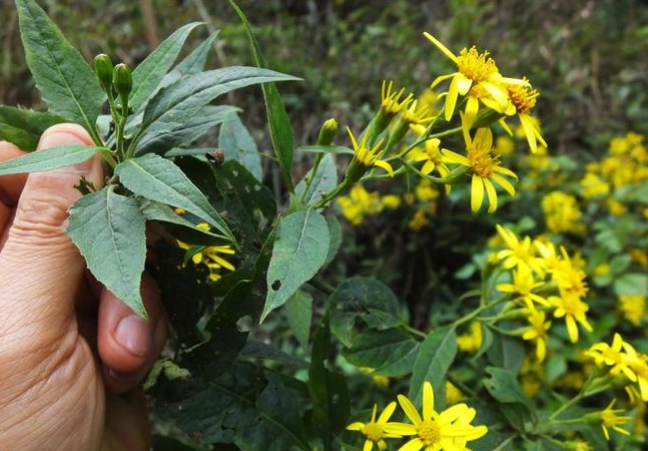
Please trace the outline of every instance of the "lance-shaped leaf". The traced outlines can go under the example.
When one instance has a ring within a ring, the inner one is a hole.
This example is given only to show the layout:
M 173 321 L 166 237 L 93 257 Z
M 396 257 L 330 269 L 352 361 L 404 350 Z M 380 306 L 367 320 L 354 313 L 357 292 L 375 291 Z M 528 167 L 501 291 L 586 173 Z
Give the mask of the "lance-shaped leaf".
M 236 89 L 256 84 L 277 81 L 296 80 L 295 77 L 268 70 L 249 67 L 232 66 L 227 68 L 208 71 L 186 77 L 171 85 L 162 89 L 150 100 L 145 109 L 142 122 L 141 137 L 150 127 L 154 127 L 157 133 L 174 130 L 181 126 L 187 119 L 194 116 L 199 109 L 221 95 Z
M 15 159 L 10 160 L 0 164 L 0 176 L 5 175 L 36 172 L 46 172 L 80 163 L 89 159 L 98 151 L 107 150 L 100 147 L 77 145 L 69 145 L 50 148 L 44 151 L 34 152 Z
M 286 184 L 288 189 L 292 192 L 293 186 L 291 172 L 294 150 L 294 131 L 283 101 L 275 84 L 267 81 L 262 87 L 273 146 Z M 229 1 L 244 25 L 250 41 L 254 56 L 256 65 L 261 68 L 267 67 L 265 60 L 262 54 L 257 40 L 245 15 L 233 0 Z
M 133 79 L 133 88 L 129 100 L 131 106 L 136 109 L 146 101 L 156 90 L 167 73 L 172 67 L 186 40 L 191 31 L 202 23 L 195 22 L 186 25 L 176 31 L 159 45 L 142 63 L 137 66 L 132 75 Z
M 374 368 L 373 374 L 378 374 L 392 377 L 405 375 L 410 373 L 419 349 L 419 344 L 406 333 L 399 329 L 392 328 L 384 331 L 368 330 L 359 335 L 354 341 L 351 348 L 343 349 L 343 355 L 348 362 L 358 367 Z
M 82 125 L 93 135 L 96 121 L 106 97 L 93 72 L 79 52 L 70 45 L 61 32 L 34 0 L 15 0 L 18 10 L 21 35 L 28 66 L 50 112 Z
M 216 126 L 226 121 L 229 116 L 236 112 L 238 108 L 231 106 L 203 106 L 194 117 L 179 125 L 179 127 L 173 130 L 162 130 L 157 133 L 155 127 L 150 127 L 138 142 L 136 154 L 139 155 L 153 152 L 156 153 L 163 153 L 174 147 L 187 145 L 197 140 L 211 129 Z
M 165 87 L 172 84 L 181 78 L 190 75 L 202 72 L 205 66 L 209 52 L 219 33 L 219 30 L 213 33 L 205 40 L 193 51 L 167 74 L 164 77 L 159 87 Z
M 262 173 L 261 158 L 259 154 L 257 146 L 249 132 L 237 114 L 230 114 L 220 128 L 219 141 L 219 147 L 223 149 L 226 161 L 235 160 L 241 163 L 257 180 L 262 181 Z
M 147 220 L 167 223 L 177 225 L 188 228 L 209 236 L 216 238 L 223 238 L 223 237 L 202 228 L 199 228 L 194 224 L 174 212 L 171 207 L 162 203 L 143 198 L 138 198 L 139 207 L 143 215 Z
M 147 314 L 140 293 L 140 283 L 145 264 L 146 250 L 145 221 L 135 200 L 115 193 L 113 185 L 99 192 L 84 196 L 70 208 L 70 216 L 67 233 L 84 257 L 92 274 L 115 295 L 142 317 L 146 318 Z
M 0 105 L 0 139 L 10 142 L 24 151 L 31 151 L 35 150 L 44 131 L 56 124 L 65 122 L 64 118 L 50 113 L 33 111 L 7 106 Z
M 330 238 L 327 222 L 322 215 L 312 209 L 294 213 L 283 219 L 279 235 L 275 244 L 267 275 L 268 293 L 261 320 L 262 322 L 271 311 L 281 306 L 305 283 L 312 278 L 323 265 L 327 257 Z
M 285 309 L 288 322 L 297 340 L 304 349 L 308 349 L 311 325 L 312 321 L 313 299 L 311 295 L 304 291 L 298 291 L 285 303 Z
M 301 198 L 303 195 L 303 202 L 307 205 L 312 204 L 318 201 L 327 193 L 333 190 L 337 185 L 337 170 L 332 155 L 328 154 L 323 156 L 322 160 L 314 176 L 311 169 L 302 181 L 300 181 L 296 188 L 296 195 Z M 307 181 L 312 177 L 314 177 L 309 187 L 308 192 L 305 193 Z
M 204 195 L 174 163 L 155 154 L 149 154 L 142 157 L 129 159 L 120 164 L 115 171 L 123 185 L 137 195 L 159 202 L 182 208 L 214 226 L 235 244 L 235 239 L 226 223 Z
M 422 344 L 414 364 L 412 375 L 409 388 L 409 398 L 419 405 L 421 401 L 421 395 L 424 382 L 428 381 L 432 384 L 437 400 L 440 409 L 445 406 L 445 379 L 447 371 L 457 355 L 457 341 L 456 332 L 454 326 L 447 326 L 435 330 L 429 334 Z

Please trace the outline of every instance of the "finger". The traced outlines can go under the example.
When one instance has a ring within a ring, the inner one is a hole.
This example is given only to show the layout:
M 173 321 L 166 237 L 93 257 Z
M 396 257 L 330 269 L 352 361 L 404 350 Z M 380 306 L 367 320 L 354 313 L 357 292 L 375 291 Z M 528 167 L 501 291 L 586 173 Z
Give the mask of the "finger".
M 147 451 L 151 448 L 149 443 L 150 431 L 145 397 L 141 390 L 136 390 L 126 396 L 107 395 L 106 400 L 106 431 L 101 450 L 108 451 L 120 451 L 124 450 L 135 451 Z
M 69 208 L 81 195 L 74 187 L 83 176 L 99 187 L 103 183 L 100 157 L 96 157 L 78 165 L 49 172 L 31 174 L 28 178 L 16 208 L 15 217 L 9 231 L 7 240 L 0 254 L 0 308 L 5 324 L 12 328 L 30 327 L 47 325 L 47 331 L 32 331 L 36 334 L 43 332 L 42 339 L 47 341 L 47 333 L 59 333 L 64 324 L 55 327 L 51 326 L 62 320 L 72 321 L 74 317 L 74 294 L 85 267 L 84 261 L 64 232 L 64 225 L 67 221 Z M 65 145 L 92 144 L 89 136 L 79 125 L 61 124 L 48 129 L 43 135 L 38 150 L 46 152 L 48 148 Z
M 27 178 L 25 174 L 19 174 L 0 177 L 0 236 L 2 236 L 5 227 L 10 217 L 12 207 L 16 204 Z M 2 141 L 0 144 L 0 163 L 25 155 L 22 151 L 10 143 Z
M 162 307 L 158 289 L 152 277 L 145 273 L 142 280 L 141 292 L 145 307 L 150 317 L 146 320 L 141 318 L 129 307 L 106 289 L 102 294 L 100 300 L 98 327 L 98 346 L 100 359 L 108 369 L 115 373 L 125 373 L 129 375 L 140 372 L 156 357 L 158 350 L 166 337 L 159 335 L 159 328 L 163 327 L 165 319 L 162 313 Z

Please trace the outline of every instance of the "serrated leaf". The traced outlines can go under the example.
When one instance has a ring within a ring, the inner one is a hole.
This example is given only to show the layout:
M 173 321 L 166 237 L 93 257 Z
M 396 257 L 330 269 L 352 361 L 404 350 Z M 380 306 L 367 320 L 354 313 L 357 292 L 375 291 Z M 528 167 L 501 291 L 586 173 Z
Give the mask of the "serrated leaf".
M 116 168 L 115 173 L 119 177 L 122 184 L 135 194 L 155 201 L 182 208 L 214 226 L 235 244 L 236 241 L 229 228 L 218 212 L 214 209 L 205 196 L 174 163 L 155 154 L 149 154 L 142 157 L 126 160 Z
M 192 117 L 204 106 L 221 95 L 236 89 L 265 82 L 295 80 L 295 77 L 268 70 L 249 67 L 232 66 L 227 68 L 208 71 L 186 77 L 171 85 L 162 89 L 150 99 L 144 111 L 140 136 L 146 133 L 167 133 L 177 129 L 183 125 L 187 118 Z
M 300 344 L 304 349 L 308 348 L 312 318 L 313 300 L 312 296 L 306 292 L 302 291 L 297 291 L 294 295 L 289 298 L 285 305 L 285 310 L 288 323 Z
M 219 146 L 224 152 L 226 161 L 233 160 L 237 161 L 243 165 L 257 180 L 261 181 L 263 177 L 262 171 L 261 160 L 257 146 L 249 132 L 237 114 L 231 114 L 222 125 L 220 129 L 219 140 Z
M 24 46 L 27 63 L 36 83 L 50 112 L 82 125 L 95 137 L 95 123 L 106 98 L 93 72 L 79 52 L 70 45 L 61 32 L 34 0 L 16 0 L 22 41 Z
M 163 131 L 159 133 L 155 133 L 150 129 L 140 139 L 137 146 L 136 155 L 142 155 L 148 153 L 154 153 L 163 154 L 174 147 L 188 145 L 199 139 L 214 127 L 224 122 L 231 115 L 239 109 L 232 106 L 204 106 L 196 113 L 194 117 L 189 118 L 175 129 Z
M 159 87 L 165 87 L 172 84 L 181 78 L 186 76 L 195 74 L 203 71 L 208 57 L 209 52 L 215 41 L 220 31 L 215 31 L 184 59 L 169 72 L 164 77 Z
M 426 338 L 422 344 L 417 357 L 415 361 L 409 387 L 409 397 L 415 404 L 420 405 L 423 383 L 427 381 L 432 384 L 439 408 L 445 407 L 445 380 L 446 374 L 457 354 L 457 341 L 456 332 L 454 326 L 446 326 L 432 331 Z
M 146 318 L 147 314 L 140 293 L 140 283 L 145 264 L 146 250 L 145 221 L 135 200 L 115 193 L 113 185 L 95 193 L 84 196 L 75 203 L 71 209 L 67 233 L 86 260 L 88 267 L 96 279 L 140 316 Z
M 200 22 L 194 22 L 186 25 L 177 30 L 166 39 L 141 63 L 136 67 L 132 74 L 133 86 L 129 99 L 129 104 L 135 110 L 147 100 L 156 90 L 167 73 L 173 65 L 191 31 L 201 24 Z
M 51 126 L 61 123 L 66 122 L 64 118 L 50 113 L 33 111 L 8 106 L 0 105 L 0 140 L 5 140 L 12 143 L 22 150 L 28 152 L 32 151 L 36 149 L 42 134 Z
M 402 322 L 399 316 L 399 305 L 397 297 L 386 285 L 376 279 L 361 277 L 353 277 L 343 282 L 329 298 L 328 303 L 331 314 L 331 331 L 346 347 L 352 347 L 354 327 L 359 319 L 369 328 L 380 330 L 384 330 L 398 326 Z
M 294 131 L 283 101 L 275 84 L 269 82 L 262 85 L 267 114 L 273 146 L 288 190 L 292 192 L 293 186 L 291 172 L 294 150 Z M 249 38 L 253 52 L 256 65 L 260 68 L 267 67 L 259 45 L 248 21 L 246 16 L 233 0 L 229 2 L 235 10 L 245 28 Z
M 337 171 L 333 157 L 329 154 L 324 156 L 321 161 L 314 176 L 312 174 L 312 170 L 300 181 L 295 190 L 296 195 L 301 198 L 303 197 L 303 202 L 307 205 L 313 204 L 320 200 L 325 194 L 331 191 L 336 187 L 338 182 L 337 177 Z M 310 177 L 314 177 L 308 191 L 304 194 L 306 187 L 306 182 Z
M 358 367 L 364 367 L 373 369 L 372 374 L 378 374 L 392 377 L 408 375 L 411 371 L 420 345 L 406 333 L 398 329 L 389 329 L 384 331 L 372 330 L 367 330 L 355 338 L 351 347 L 343 350 L 343 355 L 348 362 Z
M 162 203 L 143 198 L 138 198 L 138 203 L 143 216 L 148 220 L 173 224 L 185 227 L 215 238 L 224 238 L 220 235 L 218 235 L 198 227 L 194 224 L 184 218 L 180 215 L 175 213 L 171 207 Z
M 281 306 L 305 283 L 312 278 L 323 265 L 327 256 L 330 237 L 327 224 L 323 216 L 314 210 L 310 209 L 291 214 L 282 220 L 280 233 L 275 244 L 267 276 L 268 292 L 265 305 L 261 318 L 262 322 L 271 311 Z
M 31 153 L 15 159 L 10 160 L 0 164 L 0 176 L 14 174 L 50 171 L 83 162 L 91 158 L 96 153 L 104 149 L 100 147 L 77 145 L 72 145 L 70 146 L 60 146 L 41 151 Z

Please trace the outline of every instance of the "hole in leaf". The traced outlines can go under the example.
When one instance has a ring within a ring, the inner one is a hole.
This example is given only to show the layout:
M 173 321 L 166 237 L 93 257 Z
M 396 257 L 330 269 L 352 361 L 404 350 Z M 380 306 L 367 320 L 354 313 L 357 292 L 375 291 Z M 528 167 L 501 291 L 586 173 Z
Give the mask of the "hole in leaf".
M 280 280 L 276 280 L 272 283 L 271 287 L 274 291 L 278 291 L 281 287 L 281 285 L 282 285 Z

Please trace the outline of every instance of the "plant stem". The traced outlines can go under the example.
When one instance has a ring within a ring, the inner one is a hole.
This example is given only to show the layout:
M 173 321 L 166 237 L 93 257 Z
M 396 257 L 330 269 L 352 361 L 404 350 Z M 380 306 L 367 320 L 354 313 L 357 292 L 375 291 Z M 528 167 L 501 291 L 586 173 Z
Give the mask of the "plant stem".
M 489 309 L 506 300 L 506 298 L 501 298 L 481 306 L 476 309 L 472 312 L 460 318 L 453 323 L 454 328 L 460 325 L 470 321 L 475 318 L 481 313 Z

